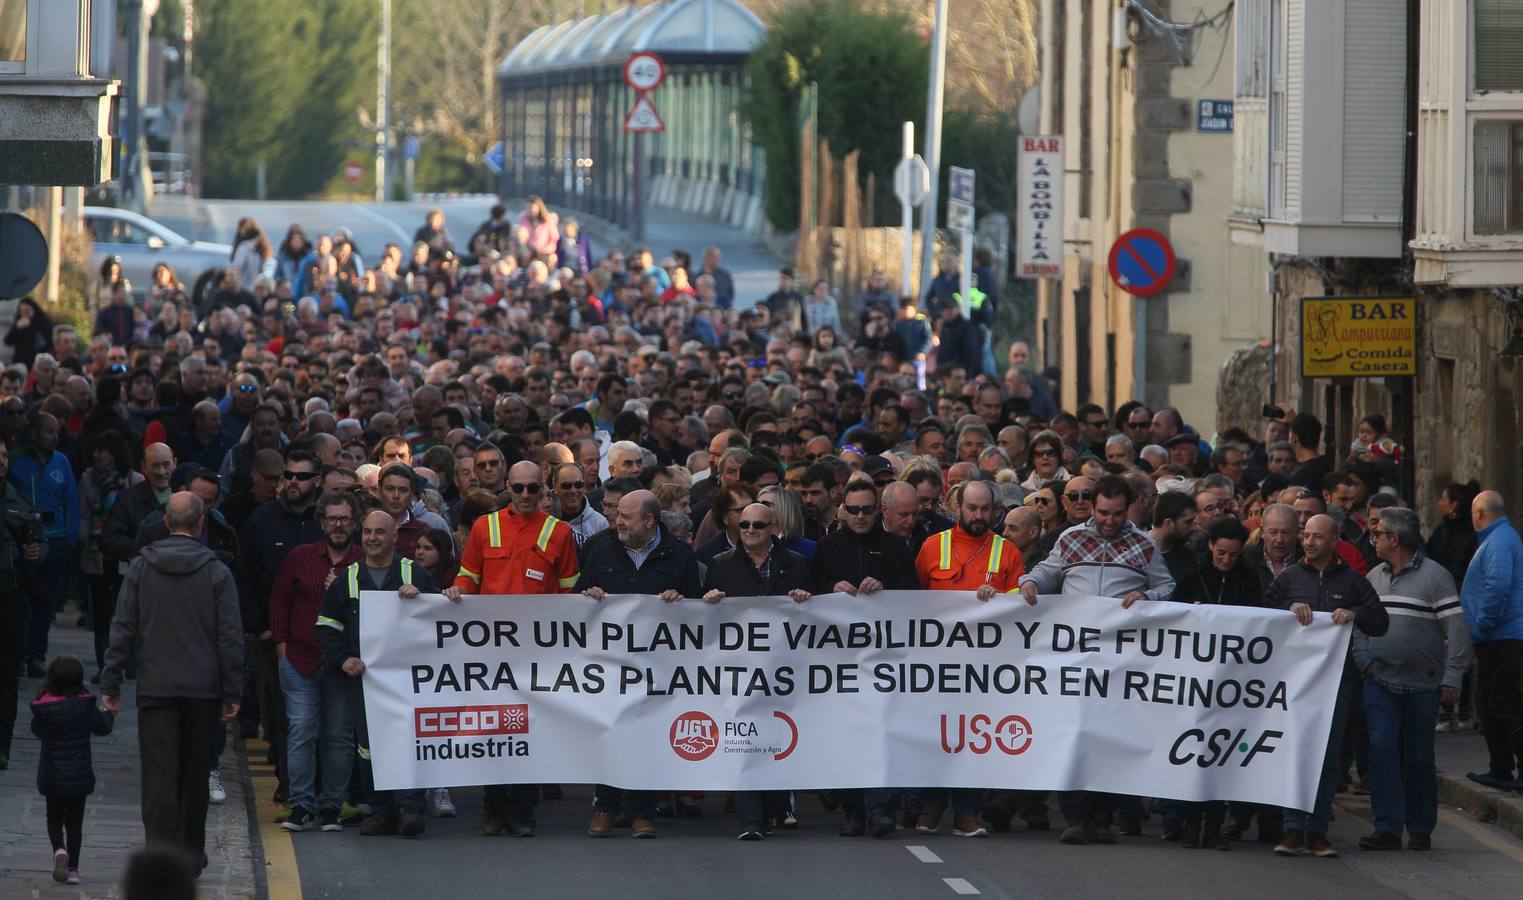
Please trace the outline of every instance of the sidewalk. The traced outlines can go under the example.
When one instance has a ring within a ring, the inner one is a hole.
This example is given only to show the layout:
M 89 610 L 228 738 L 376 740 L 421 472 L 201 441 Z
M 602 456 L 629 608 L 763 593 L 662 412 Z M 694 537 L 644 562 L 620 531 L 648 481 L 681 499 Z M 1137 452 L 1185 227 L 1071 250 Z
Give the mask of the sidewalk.
M 92 748 L 97 787 L 87 802 L 81 858 L 81 885 L 65 886 L 51 879 L 51 849 L 46 830 L 45 801 L 35 790 L 39 744 L 31 733 L 29 704 L 41 682 L 23 677 L 19 689 L 20 699 L 9 769 L 0 773 L 0 900 L 27 898 L 110 898 L 119 896 L 118 885 L 130 853 L 142 843 L 134 682 L 124 685 L 121 710 L 110 736 L 94 738 Z M 206 845 L 209 864 L 197 884 L 200 898 L 253 898 L 257 893 L 253 861 L 258 854 L 250 839 L 244 782 L 240 772 L 240 755 L 231 742 L 222 759 L 227 802 L 209 808 Z M 95 673 L 92 633 L 74 625 L 79 612 L 73 606 L 56 615 L 50 638 L 50 654 L 67 652 L 81 657 L 89 674 Z
M 1506 829 L 1516 836 L 1523 838 L 1523 795 L 1513 791 L 1503 791 L 1486 787 L 1469 780 L 1465 774 L 1473 772 L 1485 772 L 1488 768 L 1489 757 L 1483 736 L 1477 731 L 1459 733 L 1440 733 L 1436 735 L 1436 757 L 1438 769 L 1438 790 L 1440 803 L 1466 809 L 1482 821 L 1495 824 Z

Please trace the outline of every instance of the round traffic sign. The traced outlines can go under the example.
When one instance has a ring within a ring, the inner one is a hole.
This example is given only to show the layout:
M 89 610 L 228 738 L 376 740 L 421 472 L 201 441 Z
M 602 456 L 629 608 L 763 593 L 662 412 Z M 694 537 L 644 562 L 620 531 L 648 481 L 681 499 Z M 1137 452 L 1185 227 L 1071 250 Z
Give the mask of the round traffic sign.
M 1108 268 L 1112 278 L 1119 287 L 1136 296 L 1152 296 L 1167 287 L 1176 270 L 1176 256 L 1167 238 L 1155 230 L 1144 228 L 1128 230 L 1117 238 L 1110 251 Z
M 363 176 L 364 172 L 364 168 L 360 163 L 350 162 L 345 165 L 344 170 L 344 174 L 347 180 L 351 182 L 358 182 Z
M 629 87 L 638 92 L 643 93 L 653 91 L 663 82 L 666 75 L 666 68 L 664 62 L 657 54 L 649 52 L 640 52 L 631 55 L 624 67 L 624 78 Z
M 23 297 L 34 288 L 44 276 L 49 255 L 47 242 L 40 229 L 29 218 L 14 212 L 0 212 L 0 298 L 9 299 Z

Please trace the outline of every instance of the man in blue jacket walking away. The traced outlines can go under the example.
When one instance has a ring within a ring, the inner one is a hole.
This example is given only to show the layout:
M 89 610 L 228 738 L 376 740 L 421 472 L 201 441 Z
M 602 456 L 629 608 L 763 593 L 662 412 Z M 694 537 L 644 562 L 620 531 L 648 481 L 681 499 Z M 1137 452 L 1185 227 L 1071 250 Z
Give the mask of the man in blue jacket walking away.
M 1477 658 L 1477 684 L 1483 696 L 1482 726 L 1490 757 L 1488 772 L 1469 774 L 1471 780 L 1493 787 L 1518 789 L 1521 783 L 1513 780 L 1516 765 L 1523 764 L 1523 541 L 1505 514 L 1504 500 L 1496 491 L 1484 491 L 1474 499 L 1471 511 L 1479 546 L 1467 569 L 1460 598 Z

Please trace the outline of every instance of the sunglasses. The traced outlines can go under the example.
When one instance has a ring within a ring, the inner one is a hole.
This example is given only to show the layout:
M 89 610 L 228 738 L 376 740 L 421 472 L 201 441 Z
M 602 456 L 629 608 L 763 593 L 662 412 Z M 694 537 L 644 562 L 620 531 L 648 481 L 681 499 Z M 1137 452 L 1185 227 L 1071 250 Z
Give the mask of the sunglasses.
M 743 520 L 738 523 L 738 528 L 742 530 L 765 530 L 771 526 L 771 522 L 753 521 Z
M 1081 501 L 1093 501 L 1095 497 L 1094 491 L 1085 490 L 1083 491 L 1066 492 L 1064 495 L 1065 499 Z
M 1150 427 L 1150 422 L 1129 422 L 1124 426 L 1128 429 L 1133 430 L 1146 429 Z
M 727 392 L 722 395 L 724 400 L 733 401 L 741 399 L 743 395 L 742 393 Z
M 562 482 L 558 485 L 561 490 L 579 490 L 584 489 L 586 484 L 585 481 L 576 481 L 572 482 Z
M 301 482 L 304 482 L 316 479 L 321 476 L 316 472 L 296 472 L 288 470 L 282 472 L 283 479 Z
M 1034 497 L 1034 504 L 1042 506 L 1050 505 L 1052 501 L 1051 498 L 1040 496 Z
M 1099 428 L 1107 425 L 1107 420 L 1103 419 L 1098 420 L 1092 420 L 1084 423 L 1085 426 L 1093 428 Z
M 1038 449 L 1032 451 L 1032 455 L 1039 458 L 1044 457 L 1059 457 L 1059 451 L 1051 449 Z
M 537 483 L 514 483 L 509 486 L 514 494 L 519 494 L 527 492 L 532 495 L 541 493 L 543 485 Z
M 877 511 L 878 508 L 876 504 L 868 504 L 866 505 L 844 505 L 843 508 L 848 515 L 854 516 L 871 514 Z

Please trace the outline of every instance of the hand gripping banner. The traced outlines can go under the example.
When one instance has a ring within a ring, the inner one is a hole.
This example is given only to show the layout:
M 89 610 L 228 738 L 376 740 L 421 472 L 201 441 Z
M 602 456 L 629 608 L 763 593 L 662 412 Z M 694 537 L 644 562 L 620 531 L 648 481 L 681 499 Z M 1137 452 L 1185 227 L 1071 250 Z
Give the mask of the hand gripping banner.
M 929 786 L 1102 791 L 1191 800 L 1229 799 L 1308 809 L 1313 801 L 1351 631 L 1321 614 L 1303 628 L 1290 612 L 1150 602 L 1123 609 L 1118 599 L 1045 595 L 1034 608 L 1013 596 L 980 603 L 967 592 L 885 591 L 872 596 L 820 595 L 800 605 L 779 597 L 664 603 L 651 596 L 467 596 L 458 604 L 433 594 L 406 601 L 389 592 L 364 592 L 361 602 L 362 679 L 376 783 L 382 789 L 509 783 L 605 783 L 631 789 L 726 790 Z

